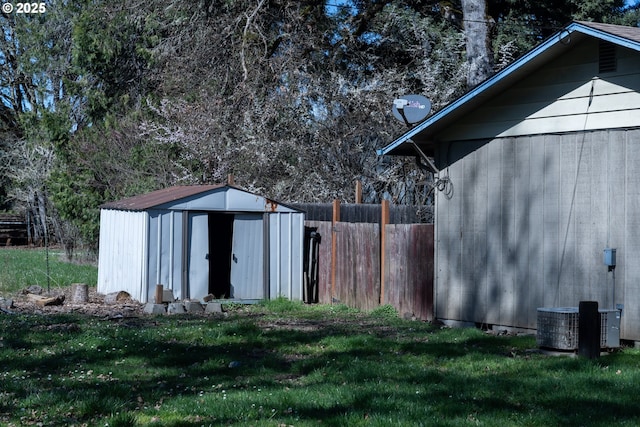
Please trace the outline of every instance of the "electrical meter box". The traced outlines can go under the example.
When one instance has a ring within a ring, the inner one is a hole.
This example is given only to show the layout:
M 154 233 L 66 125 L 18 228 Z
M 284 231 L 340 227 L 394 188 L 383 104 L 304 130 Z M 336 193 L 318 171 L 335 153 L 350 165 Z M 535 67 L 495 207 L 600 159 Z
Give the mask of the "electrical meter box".
M 604 251 L 604 263 L 606 266 L 613 267 L 616 265 L 616 248 L 605 248 Z

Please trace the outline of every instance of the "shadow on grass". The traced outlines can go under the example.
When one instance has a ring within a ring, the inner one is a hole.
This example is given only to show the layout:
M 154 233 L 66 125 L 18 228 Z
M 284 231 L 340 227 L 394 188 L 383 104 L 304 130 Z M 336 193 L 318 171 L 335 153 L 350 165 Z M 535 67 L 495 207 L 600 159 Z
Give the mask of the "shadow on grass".
M 260 318 L 153 318 L 127 319 L 114 322 L 69 315 L 0 317 L 2 344 L 0 348 L 0 422 L 41 422 L 46 414 L 52 424 L 93 423 L 108 417 L 111 425 L 136 425 L 132 414 L 144 414 L 158 425 L 179 426 L 230 424 L 259 420 L 290 424 L 315 421 L 331 426 L 371 421 L 397 423 L 455 424 L 480 419 L 495 425 L 603 424 L 612 420 L 632 422 L 640 420 L 634 397 L 640 393 L 639 375 L 633 358 L 610 358 L 612 367 L 588 360 L 543 357 L 522 351 L 531 339 L 496 337 L 476 331 L 438 331 L 421 324 L 400 323 L 392 327 L 382 321 L 356 324 L 299 319 L 288 322 L 260 322 Z M 632 377 L 617 375 L 617 370 L 636 369 Z M 182 415 L 180 420 L 165 419 L 173 411 Z M 273 414 L 259 412 L 254 406 L 274 409 Z M 226 391 L 234 401 L 234 405 L 225 403 Z

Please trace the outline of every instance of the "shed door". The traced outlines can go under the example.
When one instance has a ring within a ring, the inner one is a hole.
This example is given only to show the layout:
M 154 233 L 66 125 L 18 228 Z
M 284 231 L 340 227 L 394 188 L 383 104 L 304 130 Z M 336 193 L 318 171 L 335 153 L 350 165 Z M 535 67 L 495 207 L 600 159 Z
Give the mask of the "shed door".
M 192 298 L 198 298 L 208 295 L 209 291 L 209 222 L 207 213 L 189 213 L 188 224 L 189 247 L 188 252 L 188 288 L 185 295 Z
M 265 299 L 263 269 L 264 264 L 263 255 L 264 251 L 263 244 L 263 214 L 237 214 L 234 219 L 232 243 L 231 264 L 231 298 L 246 299 Z

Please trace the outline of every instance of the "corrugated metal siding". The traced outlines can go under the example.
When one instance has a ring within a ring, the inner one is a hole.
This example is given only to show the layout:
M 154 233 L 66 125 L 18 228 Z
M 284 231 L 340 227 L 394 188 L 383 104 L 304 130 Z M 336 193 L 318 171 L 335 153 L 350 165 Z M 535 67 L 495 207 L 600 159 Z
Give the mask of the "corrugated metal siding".
M 558 60 L 533 73 L 516 86 L 495 97 L 438 136 L 438 140 L 463 140 L 553 133 L 614 128 L 637 127 L 640 113 L 640 56 L 635 52 L 621 47 L 617 47 L 618 59 L 618 68 L 616 72 L 598 74 L 598 39 L 588 39 L 570 50 Z
M 436 315 L 440 318 L 531 328 L 536 328 L 536 308 L 552 306 L 577 306 L 580 300 L 597 300 L 604 309 L 612 306 L 612 278 L 603 264 L 602 251 L 607 246 L 618 248 L 618 264 L 616 271 L 616 303 L 624 303 L 622 338 L 640 340 L 640 286 L 636 284 L 640 270 L 640 235 L 640 130 L 612 130 L 581 134 L 553 135 L 495 139 L 489 142 L 457 143 L 451 145 L 449 153 L 439 153 L 438 161 L 442 167 L 447 166 L 455 190 L 450 200 L 441 193 L 437 194 L 436 269 Z
M 126 291 L 138 301 L 145 302 L 147 295 L 146 289 L 147 273 L 146 265 L 147 231 L 147 213 L 102 209 L 101 213 L 100 242 L 99 251 L 97 292 L 105 294 L 122 291 Z
M 227 186 L 217 188 L 215 187 L 207 191 L 177 200 L 158 205 L 158 208 L 176 210 L 205 211 L 250 212 L 292 212 L 296 210 L 287 206 L 258 195 L 235 188 Z M 206 189 L 211 186 L 205 186 Z
M 302 300 L 302 280 L 303 258 L 304 214 L 300 213 L 283 214 L 269 214 L 269 244 L 270 250 L 269 254 L 270 260 L 269 274 L 270 278 L 270 291 L 269 298 L 273 299 L 283 297 L 293 300 Z
M 181 298 L 182 262 L 182 212 L 151 210 L 149 214 L 149 245 L 148 268 L 149 274 L 147 283 L 148 287 L 148 301 L 152 301 L 155 296 L 155 288 L 156 284 L 162 284 L 164 288 L 172 291 L 175 298 Z
M 237 214 L 234 219 L 233 230 L 233 242 L 231 268 L 231 298 L 242 299 L 264 299 L 264 271 L 263 218 L 261 214 Z
M 189 297 L 199 299 L 209 294 L 209 280 L 210 280 L 208 255 L 209 251 L 209 241 L 211 234 L 208 223 L 208 215 L 205 211 L 204 212 L 188 213 L 188 218 L 187 279 L 186 294 L 183 296 L 182 291 L 176 296 L 183 298 Z M 231 297 L 227 294 L 226 297 Z

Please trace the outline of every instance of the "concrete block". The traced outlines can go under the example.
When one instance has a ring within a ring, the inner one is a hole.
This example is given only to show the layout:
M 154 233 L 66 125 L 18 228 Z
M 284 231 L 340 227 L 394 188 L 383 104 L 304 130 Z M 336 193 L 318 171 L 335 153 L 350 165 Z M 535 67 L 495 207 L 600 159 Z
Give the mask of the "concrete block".
M 165 314 L 166 312 L 166 308 L 164 304 L 160 304 L 148 303 L 144 306 L 143 312 L 147 314 Z
M 185 311 L 189 313 L 200 313 L 204 312 L 204 309 L 201 303 L 196 301 L 185 301 L 184 304 Z
M 208 313 L 221 313 L 222 311 L 222 304 L 220 303 L 213 303 L 211 302 L 206 304 L 205 312 Z
M 175 301 L 175 298 L 173 294 L 173 291 L 169 289 L 163 289 L 162 300 L 163 303 L 170 303 Z
M 181 303 L 169 303 L 167 309 L 167 313 L 172 314 L 182 314 L 186 312 L 184 305 Z

